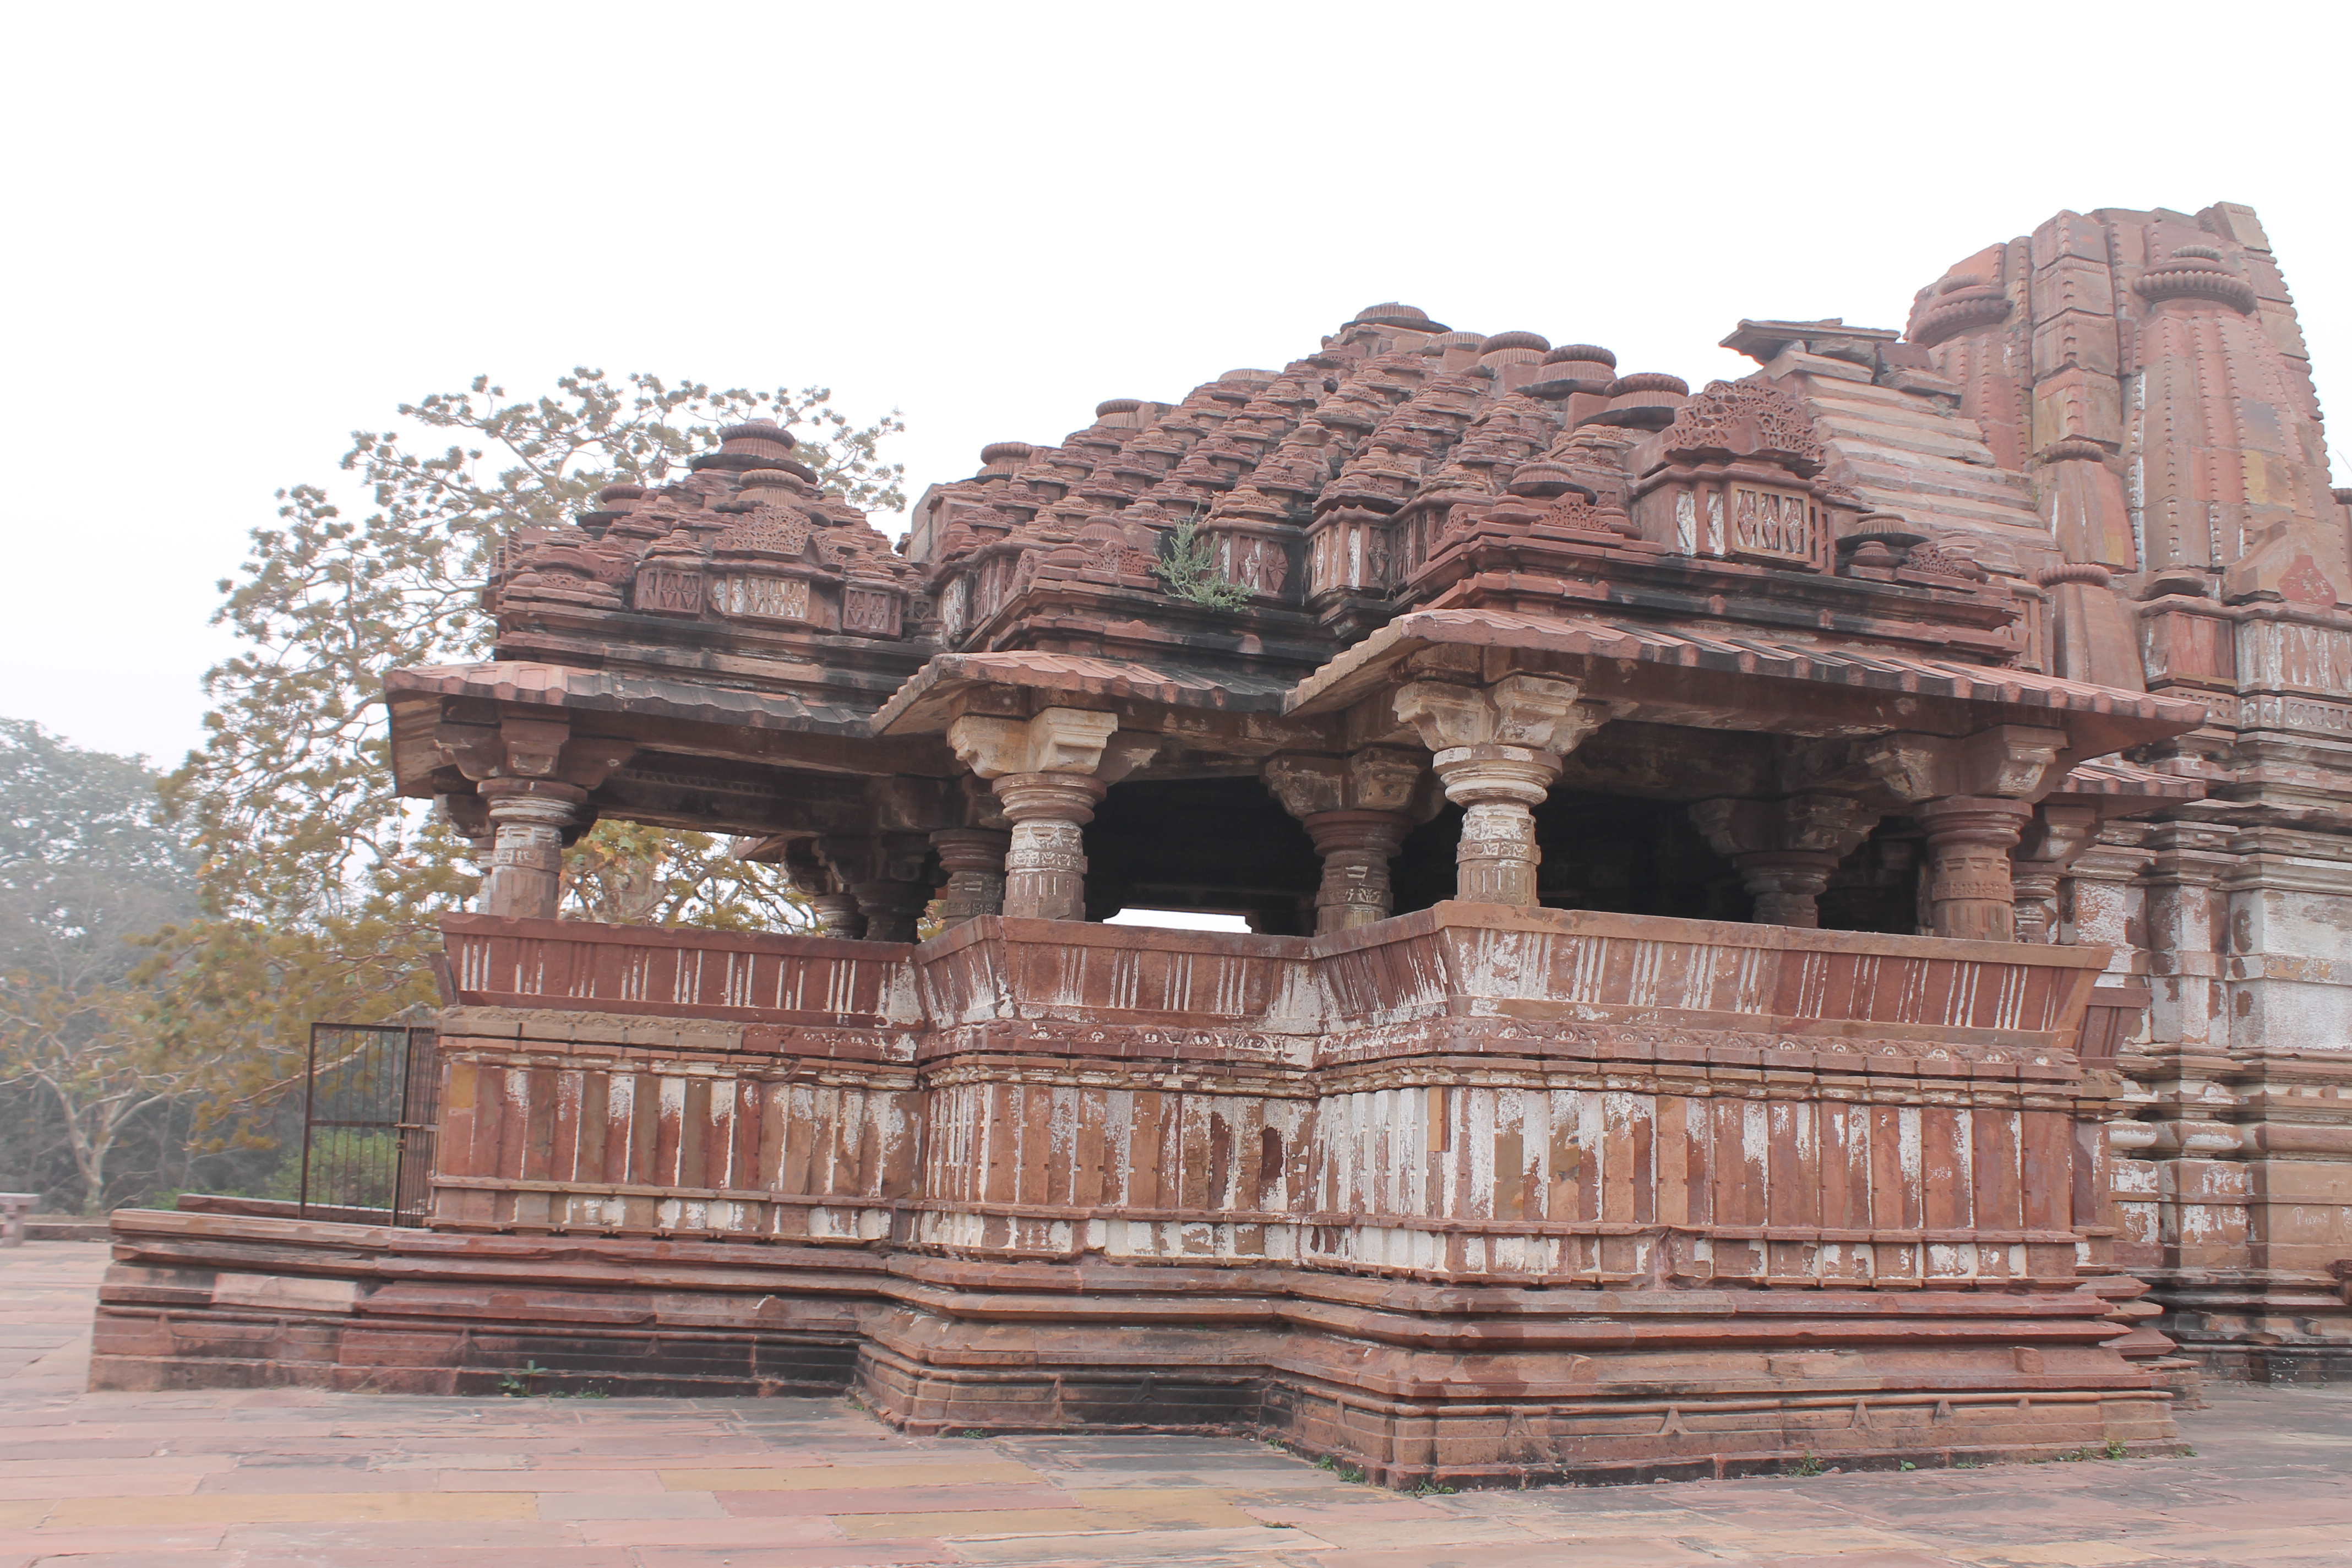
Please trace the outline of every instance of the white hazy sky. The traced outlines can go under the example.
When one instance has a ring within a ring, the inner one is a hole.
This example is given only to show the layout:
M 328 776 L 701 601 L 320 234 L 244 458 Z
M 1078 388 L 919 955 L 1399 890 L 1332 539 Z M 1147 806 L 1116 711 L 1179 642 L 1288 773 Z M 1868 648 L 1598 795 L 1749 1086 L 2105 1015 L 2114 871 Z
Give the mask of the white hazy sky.
M 82 744 L 173 760 L 199 737 L 201 671 L 230 646 L 207 617 L 280 485 L 331 480 L 352 428 L 385 425 L 396 405 L 486 373 L 518 393 L 579 363 L 730 384 L 829 384 L 848 413 L 902 409 L 910 486 L 968 473 L 987 439 L 1056 440 L 1112 395 L 1170 398 L 1232 366 L 1279 366 L 1367 303 L 1400 298 L 1459 328 L 1607 343 L 1623 366 L 1704 379 L 1746 367 L 1713 344 L 1745 314 L 1900 325 L 1912 293 L 1957 259 L 2068 207 L 2254 205 L 2294 285 L 2326 398 L 2352 389 L 2352 213 L 2345 201 L 2344 5 L 1670 4 L 645 5 L 140 5 L 11 6 L 9 89 L 0 99 L 9 242 L 0 258 L 10 594 L 0 636 L 0 716 L 36 719 Z

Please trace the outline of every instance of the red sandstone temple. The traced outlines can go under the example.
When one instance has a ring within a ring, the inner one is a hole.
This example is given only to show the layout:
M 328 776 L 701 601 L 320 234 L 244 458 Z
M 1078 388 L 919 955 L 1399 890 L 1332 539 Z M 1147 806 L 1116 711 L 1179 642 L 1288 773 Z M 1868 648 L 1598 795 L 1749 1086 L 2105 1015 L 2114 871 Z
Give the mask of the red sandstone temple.
M 488 589 L 500 631 L 491 663 L 395 671 L 386 682 L 400 787 L 442 803 L 491 865 L 485 912 L 451 917 L 439 1158 L 427 1230 L 195 1214 L 123 1215 L 98 1331 L 100 1385 L 293 1381 L 387 1391 L 480 1391 L 526 1360 L 621 1391 L 840 1392 L 919 1430 L 1239 1426 L 1407 1484 L 1721 1473 L 1817 1454 L 1851 1465 L 2171 1444 L 2173 1391 L 2207 1373 L 2322 1378 L 2351 1369 L 2352 563 L 2294 309 L 2254 215 L 2227 203 L 2202 212 L 2072 212 L 1969 257 L 1919 294 L 1906 330 L 1748 320 L 1725 341 L 1759 368 L 1696 391 L 1588 345 L 1454 330 L 1404 304 L 1370 308 L 1276 369 L 1234 369 L 1170 403 L 1115 397 L 1058 446 L 990 445 L 974 477 L 931 487 L 896 547 L 798 463 L 784 430 L 738 426 L 677 484 L 611 487 L 574 528 L 525 531 Z M 600 816 L 730 835 L 805 890 L 823 934 L 645 930 L 555 920 L 560 848 Z M 1246 934 L 1101 924 L 1122 909 L 1244 914 Z

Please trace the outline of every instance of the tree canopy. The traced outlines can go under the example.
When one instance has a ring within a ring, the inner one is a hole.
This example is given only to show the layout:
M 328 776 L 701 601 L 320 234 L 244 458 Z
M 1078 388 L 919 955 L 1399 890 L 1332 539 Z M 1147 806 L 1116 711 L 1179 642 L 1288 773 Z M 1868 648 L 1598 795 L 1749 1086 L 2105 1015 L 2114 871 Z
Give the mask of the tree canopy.
M 12 1180 L 46 1192 L 76 1192 L 89 1207 L 101 1204 L 122 1170 L 115 1156 L 130 1138 L 141 1142 L 146 1175 L 154 1174 L 163 1137 L 157 1111 L 178 1094 L 191 1064 L 166 1060 L 140 1025 L 144 994 L 131 980 L 143 957 L 133 939 L 196 910 L 191 848 L 160 806 L 156 775 L 140 760 L 76 748 L 28 721 L 0 720 L 0 1165 Z

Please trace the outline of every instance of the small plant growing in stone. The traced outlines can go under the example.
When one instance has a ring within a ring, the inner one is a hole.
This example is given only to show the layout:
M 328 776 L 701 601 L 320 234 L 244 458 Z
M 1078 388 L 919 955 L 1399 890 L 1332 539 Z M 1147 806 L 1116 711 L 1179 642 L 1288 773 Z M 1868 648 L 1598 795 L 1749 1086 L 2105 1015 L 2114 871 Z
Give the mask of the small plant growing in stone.
M 1816 1477 L 1824 1473 L 1824 1468 L 1818 1457 L 1807 1452 L 1797 1463 L 1784 1473 L 1791 1477 L 1804 1478 Z
M 1197 519 L 1189 518 L 1176 525 L 1151 570 L 1166 583 L 1170 595 L 1215 611 L 1234 612 L 1247 605 L 1253 591 L 1245 585 L 1226 580 L 1217 571 L 1213 541 L 1197 537 Z
M 1904 1460 L 1899 1463 L 1899 1469 L 1903 1471 L 1914 1471 L 1918 1468 L 1915 1461 Z
M 525 1368 L 518 1373 L 509 1373 L 500 1377 L 498 1386 L 503 1397 L 526 1397 L 536 1394 L 535 1381 L 538 1377 L 548 1374 L 551 1369 L 538 1368 L 534 1360 L 527 1360 Z
M 2122 1439 L 2111 1437 L 2105 1443 L 2105 1458 L 2111 1459 L 2121 1459 L 2127 1457 L 2126 1446 Z

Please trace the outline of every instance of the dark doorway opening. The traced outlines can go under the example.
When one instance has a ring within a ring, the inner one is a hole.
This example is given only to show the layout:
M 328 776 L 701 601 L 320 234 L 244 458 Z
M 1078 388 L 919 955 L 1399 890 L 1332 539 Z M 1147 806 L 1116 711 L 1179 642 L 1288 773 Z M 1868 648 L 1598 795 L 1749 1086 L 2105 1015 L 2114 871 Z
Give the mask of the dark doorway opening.
M 1751 919 L 1752 903 L 1733 867 L 1712 851 L 1680 802 L 1556 791 L 1534 813 L 1541 861 L 1537 882 L 1543 907 L 1741 921 Z M 1393 870 L 1398 913 L 1421 909 L 1453 895 L 1462 808 L 1451 805 L 1407 838 Z
M 1086 831 L 1087 920 L 1101 921 L 1129 908 L 1243 915 L 1255 932 L 1292 935 L 1312 934 L 1322 866 L 1306 832 L 1255 777 L 1130 781 L 1111 786 Z

